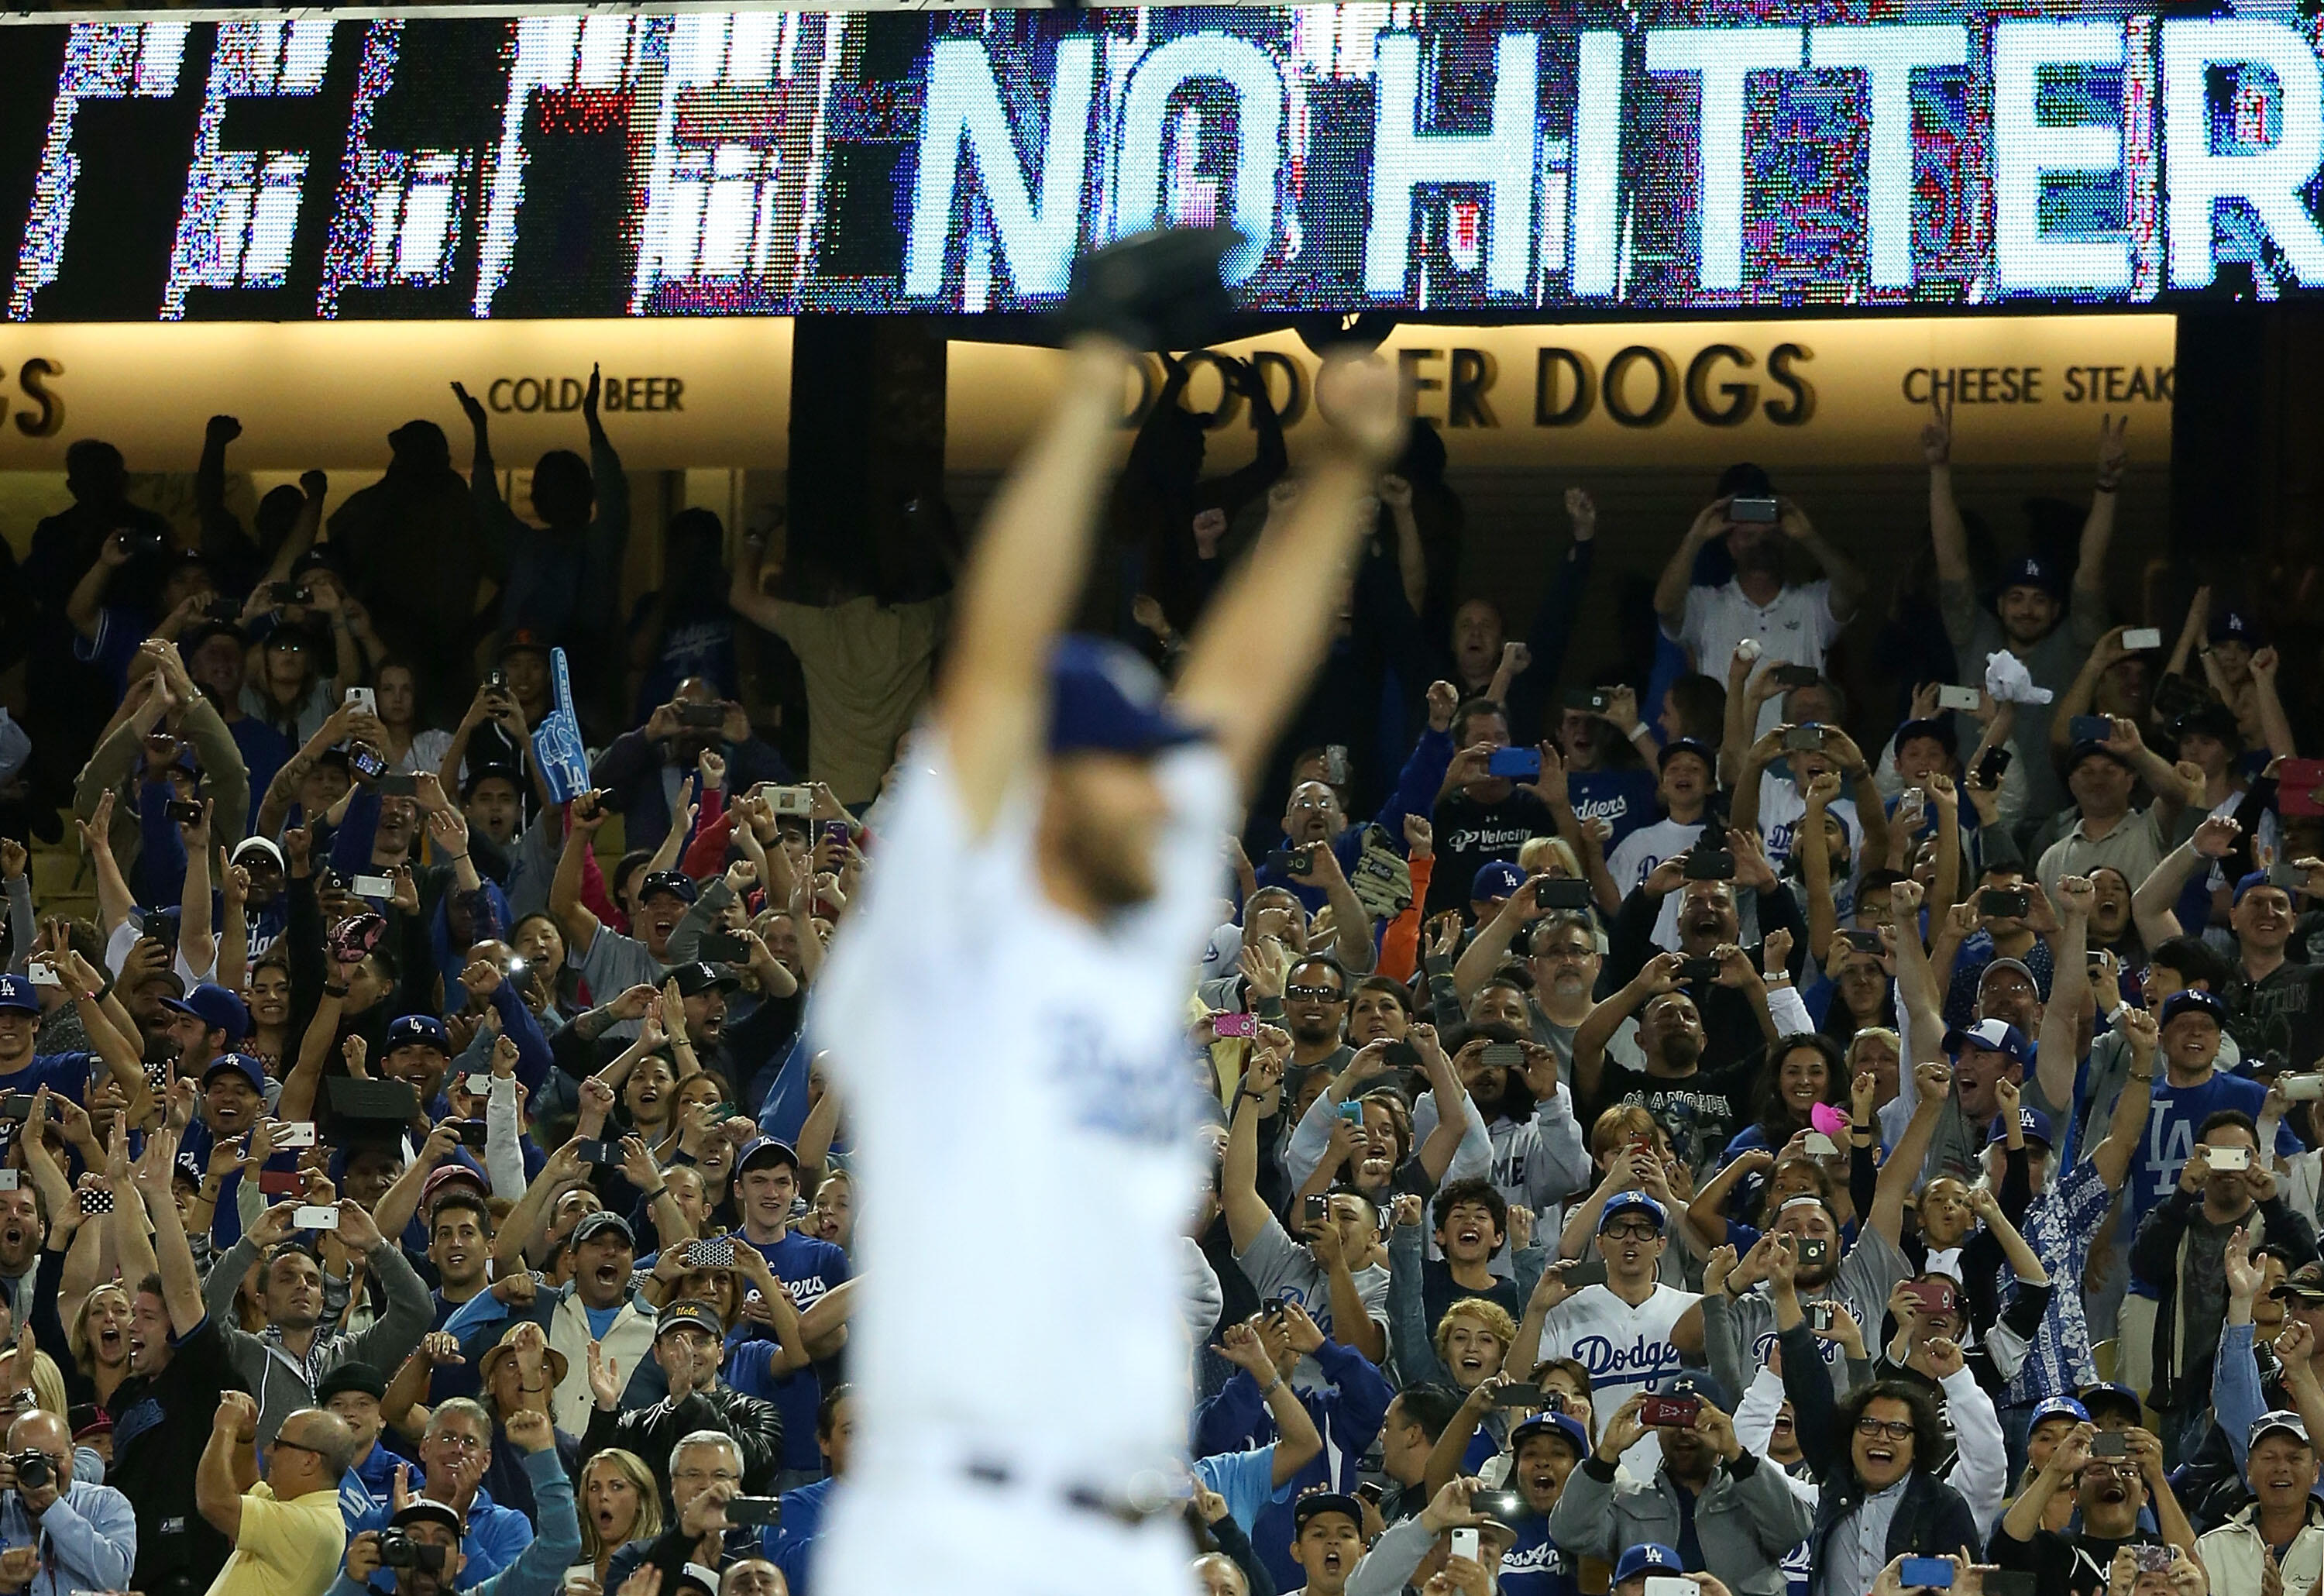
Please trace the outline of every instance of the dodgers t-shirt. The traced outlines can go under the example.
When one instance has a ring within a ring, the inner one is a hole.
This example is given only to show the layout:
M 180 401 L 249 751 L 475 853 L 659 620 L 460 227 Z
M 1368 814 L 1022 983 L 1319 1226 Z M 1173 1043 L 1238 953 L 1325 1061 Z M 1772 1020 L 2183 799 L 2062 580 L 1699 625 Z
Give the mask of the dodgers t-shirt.
M 2125 1237 L 2135 1235 L 2139 1222 L 2170 1193 L 2195 1144 L 2198 1127 L 2212 1113 L 2234 1109 L 2258 1119 L 2265 1100 L 2265 1088 L 2255 1080 L 2220 1071 L 2194 1087 L 2172 1087 L 2164 1077 L 2155 1083 L 2147 1123 L 2128 1170 L 2123 1197 L 2124 1211 L 2116 1234 Z M 2287 1158 L 2305 1150 L 2290 1127 L 2279 1124 L 2274 1151 Z M 2142 1296 L 2155 1296 L 2158 1289 L 2133 1276 L 2129 1289 Z
M 1644 769 L 1569 771 L 1566 778 L 1570 805 L 1581 820 L 1605 819 L 1613 830 L 1605 846 L 1609 853 L 1636 830 L 1652 822 L 1656 814 L 1656 784 L 1653 772 Z

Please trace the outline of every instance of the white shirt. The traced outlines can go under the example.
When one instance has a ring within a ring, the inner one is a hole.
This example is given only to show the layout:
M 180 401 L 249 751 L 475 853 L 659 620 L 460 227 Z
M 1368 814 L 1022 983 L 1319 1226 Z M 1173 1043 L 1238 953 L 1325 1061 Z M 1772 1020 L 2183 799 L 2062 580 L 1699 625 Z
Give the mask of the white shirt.
M 1764 770 L 1760 781 L 1758 826 L 1770 863 L 1781 873 L 1792 853 L 1807 810 L 1804 797 L 1795 780 Z M 1852 915 L 1856 886 L 1860 873 L 1862 834 L 1856 805 L 1851 798 L 1839 798 L 1826 807 L 1840 822 L 1847 846 L 1847 866 L 1832 881 L 1836 914 L 1843 922 Z
M 1827 649 L 1841 629 L 1831 614 L 1829 581 L 1786 586 L 1764 608 L 1752 603 L 1734 579 L 1720 586 L 1695 586 L 1689 587 L 1683 623 L 1677 633 L 1665 632 L 1689 650 L 1698 671 L 1723 679 L 1738 642 L 1748 637 L 1761 648 L 1760 669 L 1770 662 L 1811 666 L 1821 670 Z M 1763 703 L 1756 731 L 1761 734 L 1781 723 L 1781 696 Z
M 1194 1137 L 1200 1095 L 1185 1039 L 1185 1002 L 1222 885 L 1219 843 L 1239 807 L 1231 770 L 1213 748 L 1197 744 L 1158 756 L 1155 767 L 1172 814 L 1156 847 L 1157 897 L 1098 927 L 1066 915 L 1041 892 L 1034 855 L 1038 793 L 1012 792 L 984 836 L 971 836 L 941 735 L 923 735 L 887 807 L 877 865 L 840 929 L 817 986 L 811 1023 L 844 1080 L 868 1197 L 860 1211 L 862 1303 L 849 1345 L 871 1471 L 924 1471 L 949 1443 L 1117 1490 L 1130 1474 L 1184 1455 L 1191 1363 L 1182 1303 L 1185 1232 L 1204 1170 Z M 1000 1232 L 969 1211 L 1002 1192 L 1023 1228 Z
M 1671 1339 L 1677 1321 L 1701 1296 L 1659 1283 L 1634 1307 L 1601 1284 L 1585 1287 L 1547 1314 L 1534 1362 L 1571 1357 L 1591 1372 L 1592 1409 L 1603 1419 L 1634 1394 L 1655 1388 L 1682 1371 L 1681 1353 Z M 1622 1463 L 1639 1478 L 1651 1478 L 1660 1461 L 1659 1440 L 1652 1432 L 1623 1454 Z
M 1617 890 L 1625 897 L 1637 889 L 1661 862 L 1690 850 L 1703 830 L 1702 823 L 1684 824 L 1665 818 L 1630 833 L 1616 848 L 1607 865 Z M 1677 946 L 1677 910 L 1683 894 L 1675 891 L 1665 895 L 1652 937 L 1658 946 L 1674 950 Z

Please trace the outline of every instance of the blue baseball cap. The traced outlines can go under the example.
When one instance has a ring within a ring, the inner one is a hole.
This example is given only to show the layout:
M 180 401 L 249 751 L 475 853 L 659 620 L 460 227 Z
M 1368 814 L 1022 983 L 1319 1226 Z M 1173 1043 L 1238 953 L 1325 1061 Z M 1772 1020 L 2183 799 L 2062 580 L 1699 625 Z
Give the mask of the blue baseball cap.
M 1997 593 L 2016 586 L 2033 586 L 2056 597 L 2062 588 L 2059 575 L 2050 564 L 2033 555 L 2025 555 L 2006 567 Z
M 2248 891 L 2272 884 L 2267 872 L 2261 870 L 2246 873 L 2235 883 L 2232 899 L 2232 905 L 2239 905 Z
M 1658 1388 L 1657 1394 L 1671 1397 L 1692 1396 L 1723 1411 L 1731 1411 L 1734 1405 L 1722 1384 L 1713 1376 L 1703 1370 L 1689 1370 L 1667 1380 Z
M 2258 628 L 2251 617 L 2240 611 L 2227 610 L 2211 619 L 2208 631 L 2209 641 L 2215 643 L 2230 641 L 2239 641 L 2250 647 L 2257 648 L 2259 640 Z
M 1658 1230 L 1667 1230 L 1667 1213 L 1663 1204 L 1643 1190 L 1634 1189 L 1615 1195 L 1607 1201 L 1596 1228 L 1596 1233 L 1602 1234 L 1617 1214 L 1630 1211 L 1644 1212 L 1654 1220 Z
M 647 872 L 641 879 L 637 890 L 637 899 L 641 904 L 649 897 L 658 892 L 669 892 L 690 905 L 698 899 L 699 885 L 682 871 L 662 870 Z
M 1615 1567 L 1611 1582 L 1617 1586 L 1631 1579 L 1654 1573 L 1682 1573 L 1683 1570 L 1679 1554 L 1670 1546 L 1656 1543 L 1645 1543 L 1624 1549 Z
M 752 1140 L 743 1147 L 734 1162 L 733 1174 L 738 1177 L 746 1171 L 761 1164 L 772 1163 L 788 1165 L 796 1173 L 799 1167 L 798 1156 L 789 1144 L 776 1138 L 761 1136 Z
M 1946 1051 L 1956 1056 L 1965 1048 L 1971 1047 L 2001 1053 L 2013 1062 L 2022 1065 L 2027 1061 L 2028 1047 L 2024 1035 L 2018 1028 L 1998 1019 L 1986 1019 L 1968 1027 L 1950 1029 L 1942 1041 Z
M 1295 1536 L 1314 1518 L 1327 1514 L 1336 1513 L 1347 1518 L 1360 1531 L 1363 1524 L 1362 1503 L 1353 1496 L 1341 1492 L 1319 1490 L 1309 1492 L 1297 1498 L 1294 1504 Z
M 1577 1459 L 1586 1459 L 1591 1453 L 1591 1444 L 1586 1431 L 1579 1420 L 1563 1412 L 1544 1412 L 1526 1418 L 1510 1432 L 1509 1447 L 1512 1456 L 1521 1451 L 1527 1441 L 1540 1435 L 1554 1435 L 1561 1437 L 1572 1447 Z
M 2046 1149 L 2054 1146 L 2052 1125 L 2049 1117 L 2039 1110 L 2020 1106 L 2019 1121 L 2024 1140 L 2041 1142 Z M 1996 1116 L 1989 1131 L 1987 1146 L 2006 1140 L 2006 1121 L 2000 1116 Z
M 164 997 L 161 1005 L 167 1010 L 200 1019 L 206 1028 L 223 1032 L 230 1048 L 248 1033 L 249 1021 L 246 1005 L 238 995 L 217 984 L 207 982 L 197 984 L 182 999 Z
M 37 989 L 27 976 L 0 974 L 0 1010 L 12 1010 L 38 1015 L 41 1011 Z
M 1167 705 L 1164 681 L 1149 663 L 1130 650 L 1109 640 L 1085 635 L 1068 635 L 1057 642 L 1048 664 L 1051 703 L 1048 749 L 1053 754 L 1088 751 L 1144 756 L 1199 740 L 1204 733 L 1179 720 Z
M 449 1054 L 448 1034 L 443 1023 L 431 1014 L 413 1013 L 401 1016 L 391 1023 L 384 1035 L 383 1051 L 387 1054 L 406 1046 L 425 1046 Z
M 2081 1388 L 2078 1393 L 2082 1406 L 2095 1420 L 2099 1407 L 2126 1414 L 2135 1425 L 2140 1421 L 2143 1407 L 2140 1397 L 2128 1387 L 2118 1383 L 2098 1382 Z
M 2080 1401 L 2070 1396 L 2060 1395 L 2039 1403 L 2032 1413 L 2028 1426 L 2029 1432 L 2049 1418 L 2062 1417 L 2078 1424 L 2089 1422 L 2089 1411 Z
M 1696 738 L 1678 737 L 1665 743 L 1657 754 L 1657 771 L 1666 770 L 1670 760 L 1682 753 L 1690 753 L 1702 760 L 1708 770 L 1715 773 L 1717 767 L 1717 754 L 1710 745 Z
M 1524 871 L 1512 861 L 1489 861 L 1479 869 L 1473 879 L 1471 895 L 1472 901 L 1506 900 L 1516 893 L 1526 879 Z
M 2220 999 L 2204 989 L 2183 988 L 2164 999 L 2160 1011 L 2158 1029 L 2167 1028 L 2172 1021 L 2182 1014 L 2192 1012 L 2205 1015 L 2224 1029 L 2227 1017 L 2226 1007 Z
M 211 1061 L 202 1072 L 201 1084 L 206 1087 L 212 1079 L 222 1073 L 234 1073 L 244 1078 L 254 1089 L 263 1095 L 267 1084 L 267 1078 L 263 1063 L 250 1055 L 229 1051 Z

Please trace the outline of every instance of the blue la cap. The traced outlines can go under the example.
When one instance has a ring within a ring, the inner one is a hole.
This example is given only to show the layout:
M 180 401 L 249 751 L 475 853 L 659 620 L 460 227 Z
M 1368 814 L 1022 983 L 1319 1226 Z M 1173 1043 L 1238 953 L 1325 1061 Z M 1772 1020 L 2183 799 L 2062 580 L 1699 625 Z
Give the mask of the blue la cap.
M 2006 568 L 1997 591 L 2004 591 L 2015 586 L 2032 586 L 2055 596 L 2059 594 L 2061 585 L 2053 567 L 2034 555 L 2025 555 Z
M 449 1054 L 448 1035 L 443 1023 L 432 1015 L 414 1013 L 400 1017 L 388 1026 L 383 1041 L 383 1052 L 392 1052 L 401 1047 L 424 1045 Z
M 161 1005 L 167 1010 L 199 1019 L 207 1029 L 221 1030 L 230 1048 L 240 1042 L 249 1030 L 249 1019 L 246 1006 L 238 995 L 217 984 L 207 982 L 197 984 L 183 999 L 164 997 Z
M 0 975 L 0 1010 L 14 1010 L 37 1015 L 41 1012 L 37 989 L 28 977 L 17 975 Z
M 1509 1449 L 1513 1455 L 1521 1452 L 1527 1440 L 1545 1435 L 1558 1435 L 1573 1448 L 1577 1459 L 1586 1459 L 1591 1453 L 1591 1444 L 1586 1431 L 1579 1420 L 1563 1412 L 1544 1412 L 1531 1416 L 1514 1427 L 1509 1435 Z
M 2215 643 L 2230 641 L 2239 641 L 2255 648 L 2258 645 L 2258 630 L 2255 622 L 2242 611 L 2229 610 L 2214 616 L 2209 626 L 2209 641 Z
M 1597 1233 L 1602 1234 L 1610 1222 L 1619 1213 L 1631 1211 L 1644 1212 L 1653 1218 L 1658 1230 L 1667 1230 L 1667 1213 L 1663 1204 L 1645 1191 L 1634 1189 L 1615 1195 L 1607 1201 L 1597 1226 Z
M 1298 1497 L 1294 1504 L 1295 1536 L 1313 1519 L 1325 1514 L 1337 1513 L 1346 1518 L 1360 1530 L 1363 1524 L 1362 1503 L 1353 1496 L 1340 1492 L 1317 1490 Z
M 2097 1409 L 2103 1406 L 2110 1410 L 2126 1413 L 2134 1424 L 2140 1422 L 2143 1406 L 2140 1397 L 2128 1387 L 2118 1383 L 2099 1382 L 2080 1388 L 2078 1394 L 2084 1409 L 2091 1413 L 2094 1420 Z
M 737 1177 L 749 1169 L 766 1163 L 786 1164 L 797 1172 L 799 1167 L 798 1156 L 789 1144 L 775 1138 L 761 1136 L 752 1140 L 742 1148 L 733 1165 L 733 1173 Z
M 1058 641 L 1050 659 L 1051 717 L 1047 743 L 1050 752 L 1096 752 L 1146 755 L 1198 740 L 1204 734 L 1178 719 L 1167 704 L 1164 680 L 1145 660 L 1118 642 L 1085 635 L 1068 635 Z
M 1473 880 L 1471 896 L 1473 902 L 1506 899 L 1514 895 L 1526 879 L 1524 871 L 1513 862 L 1497 860 L 1489 862 L 1478 870 Z
M 2268 872 L 2263 870 L 2247 873 L 2239 879 L 2235 884 L 2232 899 L 2232 905 L 2239 905 L 2246 894 L 2253 890 L 2271 884 Z
M 2029 1107 L 2020 1106 L 2019 1121 L 2024 1140 L 2041 1142 L 2045 1149 L 2054 1146 L 2051 1121 L 2045 1113 Z M 1996 1116 L 1989 1131 L 1988 1146 L 2005 1141 L 2006 1138 L 2006 1128 L 2003 1117 Z
M 2049 1418 L 2064 1417 L 2075 1423 L 2089 1423 L 2089 1413 L 2081 1402 L 2070 1396 L 2061 1395 L 2043 1400 L 2034 1409 L 2029 1423 L 2029 1432 Z
M 1717 752 L 1708 744 L 1692 737 L 1678 737 L 1665 743 L 1657 755 L 1657 772 L 1665 770 L 1672 758 L 1683 753 L 1690 753 L 1702 760 L 1708 770 L 1715 772 L 1717 768 Z
M 2161 1008 L 2158 1029 L 2167 1028 L 2172 1021 L 2181 1014 L 2191 1012 L 2206 1015 L 2224 1029 L 2227 1019 L 2227 1010 L 2222 1001 L 2206 990 L 2195 988 L 2183 988 L 2165 999 Z
M 217 1075 L 223 1073 L 234 1073 L 244 1078 L 254 1090 L 263 1094 L 267 1083 L 264 1068 L 260 1060 L 249 1055 L 236 1052 L 227 1052 L 211 1061 L 203 1071 L 201 1080 L 205 1087 Z
M 1986 1019 L 1971 1026 L 1949 1029 L 1943 1040 L 1944 1050 L 1957 1056 L 1963 1048 L 1972 1047 L 1999 1052 L 2013 1062 L 2022 1065 L 2026 1061 L 2028 1051 L 2026 1038 L 2017 1027 L 1997 1019 Z
M 1676 1573 L 1683 1572 L 1680 1554 L 1671 1546 L 1656 1543 L 1643 1543 L 1625 1549 L 1616 1565 L 1611 1582 L 1617 1586 L 1631 1579 L 1656 1572 Z

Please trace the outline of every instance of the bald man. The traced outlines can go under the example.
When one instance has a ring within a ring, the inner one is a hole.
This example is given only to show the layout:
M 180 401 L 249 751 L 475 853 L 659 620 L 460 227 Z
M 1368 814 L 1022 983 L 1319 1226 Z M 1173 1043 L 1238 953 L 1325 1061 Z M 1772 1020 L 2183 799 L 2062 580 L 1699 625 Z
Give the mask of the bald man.
M 332 1584 L 346 1547 L 346 1534 L 337 1500 L 338 1483 L 353 1455 L 355 1439 L 348 1425 L 336 1415 L 313 1407 L 298 1408 L 284 1418 L 269 1449 L 263 1481 L 254 1447 L 260 1409 L 248 1392 L 224 1392 L 195 1478 L 197 1505 L 203 1517 L 235 1545 L 235 1552 L 210 1587 L 208 1596 L 320 1596 Z
M 6 1455 L 0 1467 L 0 1542 L 11 1547 L 43 1547 L 37 1572 L 25 1581 L 16 1578 L 20 1571 L 0 1560 L 0 1591 L 25 1591 L 30 1596 L 59 1596 L 74 1590 L 109 1591 L 125 1588 L 137 1553 L 135 1510 L 122 1491 L 105 1486 L 77 1481 L 73 1476 L 75 1449 L 69 1427 L 61 1416 L 36 1409 L 18 1416 L 6 1434 Z M 35 1453 L 48 1460 L 45 1471 L 30 1465 L 20 1471 L 15 1461 Z

